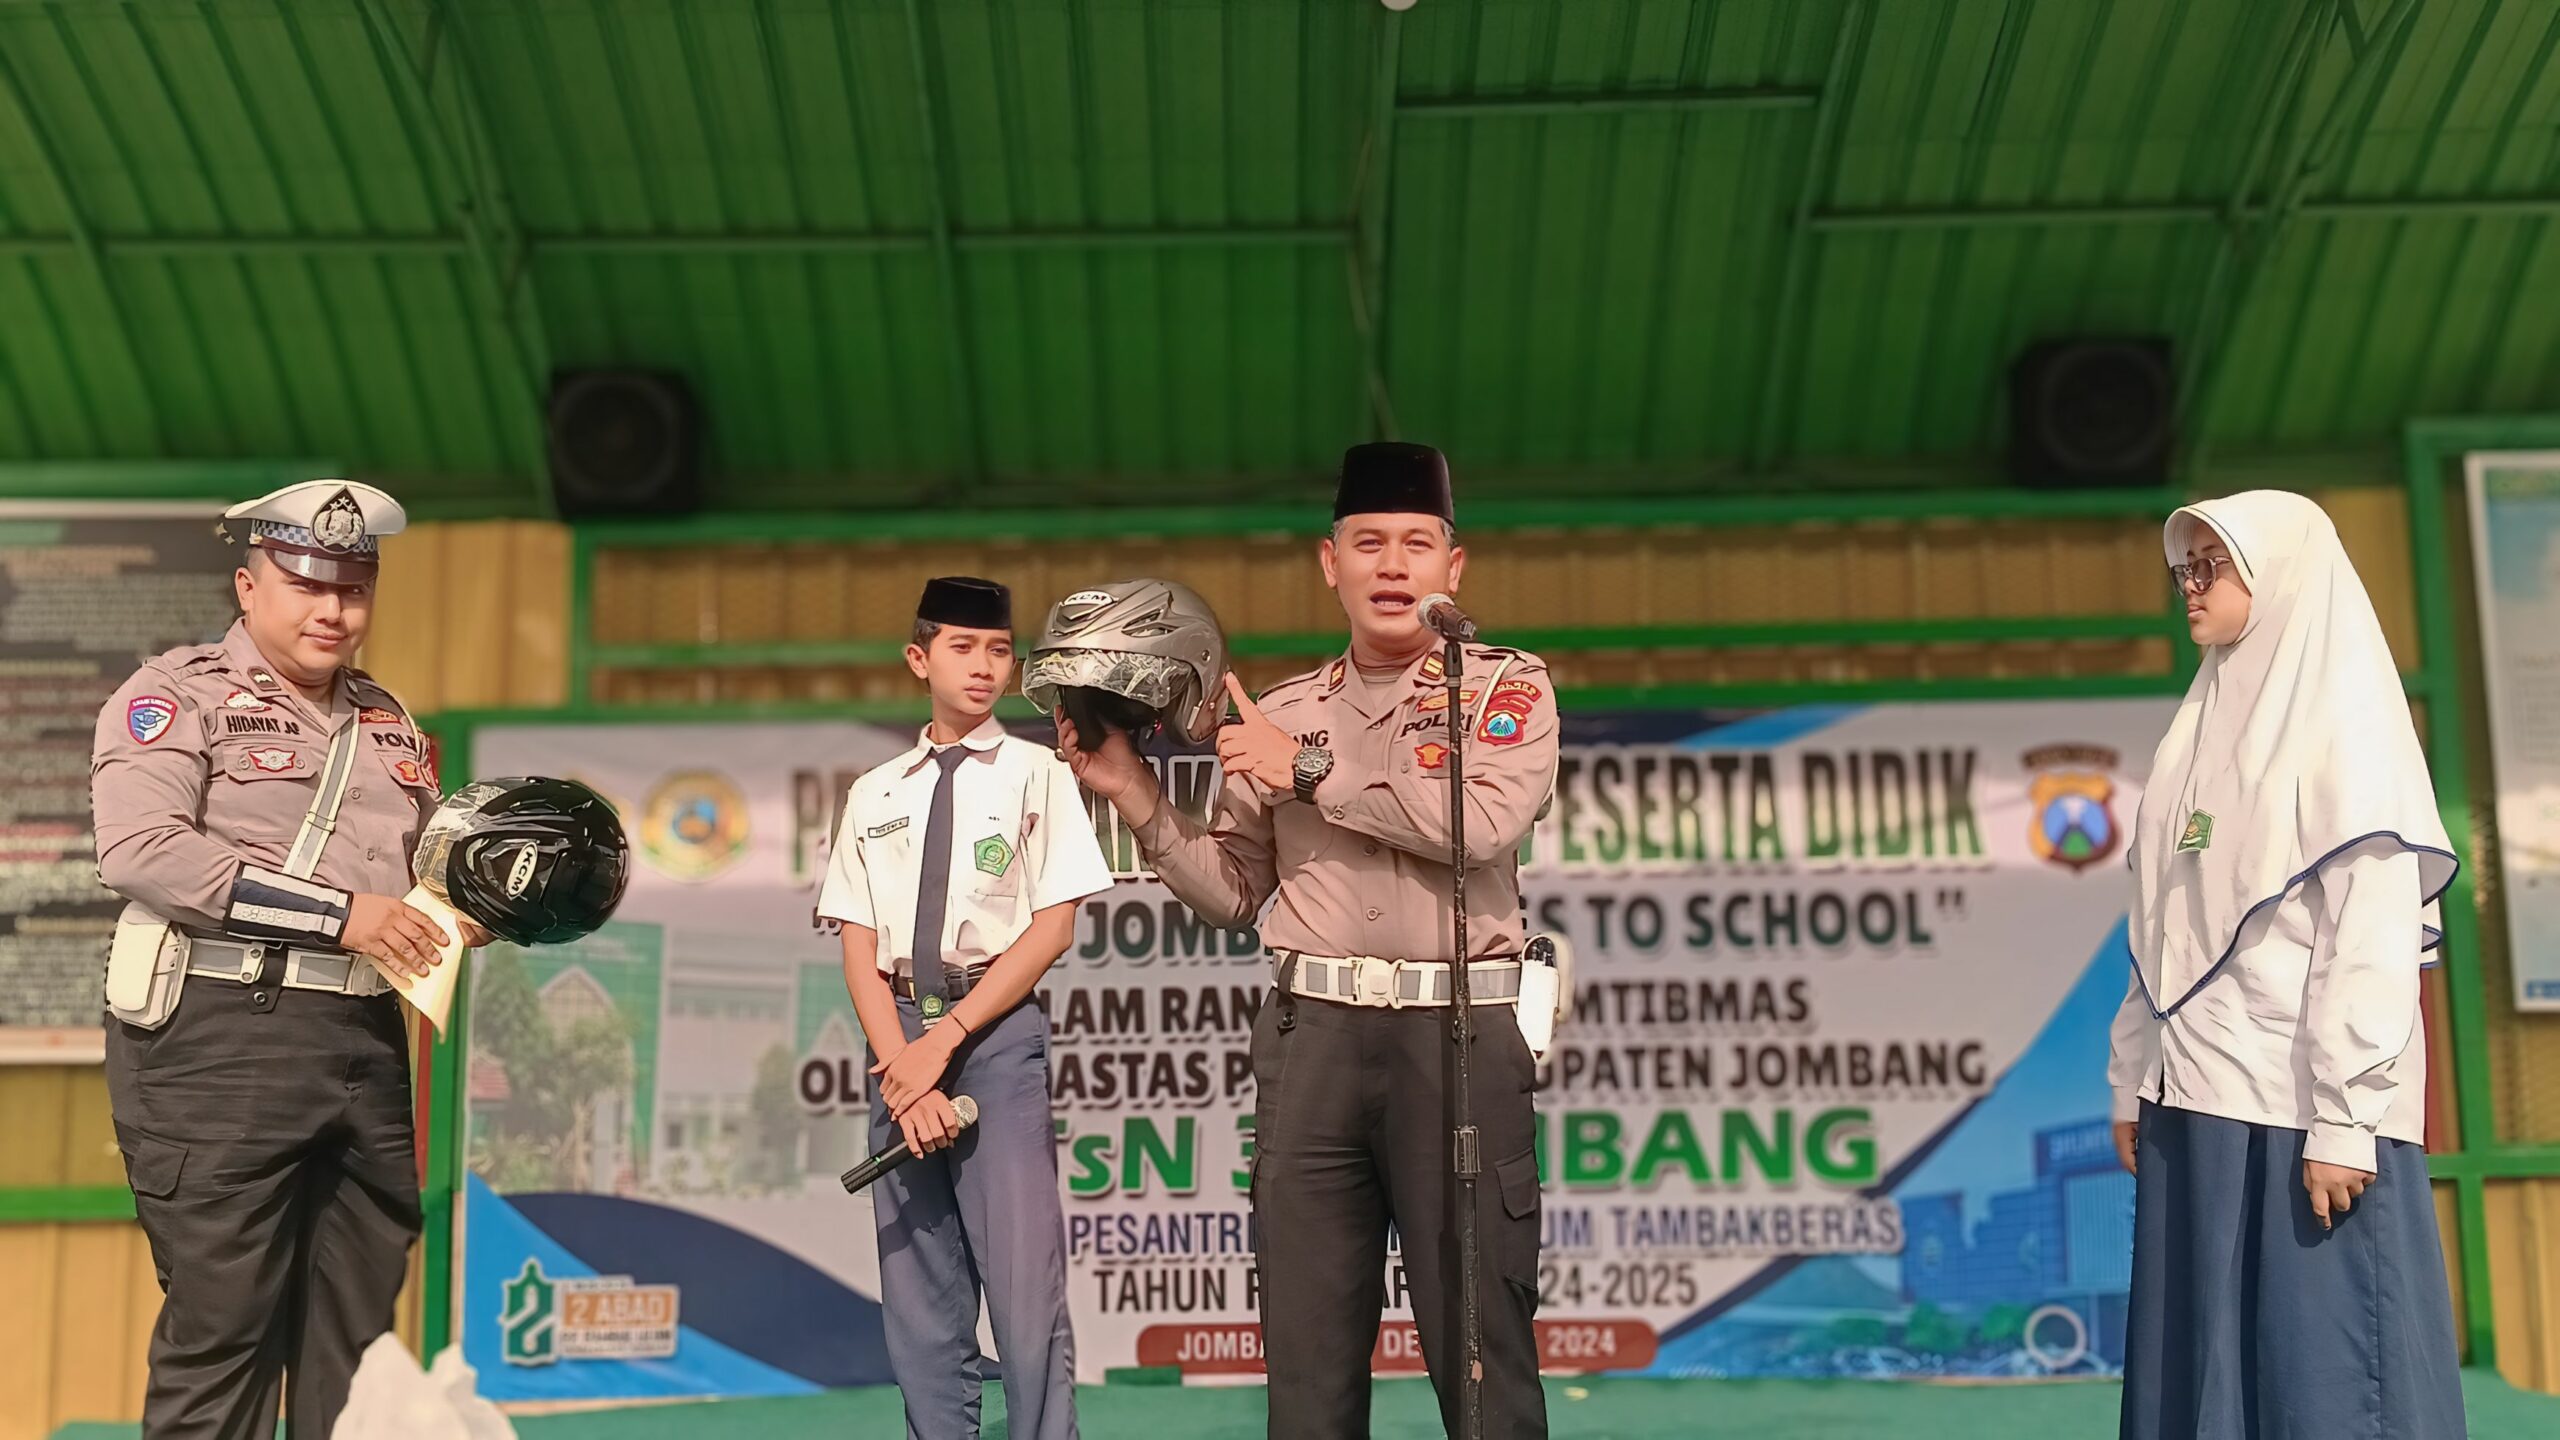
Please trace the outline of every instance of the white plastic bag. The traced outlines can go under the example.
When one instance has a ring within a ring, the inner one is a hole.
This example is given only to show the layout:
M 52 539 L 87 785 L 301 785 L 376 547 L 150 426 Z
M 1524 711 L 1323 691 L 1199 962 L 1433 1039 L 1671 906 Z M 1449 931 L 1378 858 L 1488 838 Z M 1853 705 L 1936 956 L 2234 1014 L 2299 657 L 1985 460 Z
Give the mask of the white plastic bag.
M 430 1370 L 422 1372 L 396 1336 L 386 1332 L 368 1347 L 353 1378 L 349 1399 L 332 1433 L 335 1440 L 516 1440 L 512 1424 L 494 1405 L 476 1395 L 476 1373 L 462 1358 L 458 1347 L 449 1347 L 437 1356 Z

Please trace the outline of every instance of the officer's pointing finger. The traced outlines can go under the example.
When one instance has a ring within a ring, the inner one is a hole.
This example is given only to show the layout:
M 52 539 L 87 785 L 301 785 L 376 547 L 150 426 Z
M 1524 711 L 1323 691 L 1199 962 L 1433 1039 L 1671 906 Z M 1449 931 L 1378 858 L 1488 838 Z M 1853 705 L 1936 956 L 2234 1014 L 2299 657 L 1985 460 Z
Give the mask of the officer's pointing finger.
M 1264 716 L 1235 673 L 1230 670 L 1225 677 L 1226 689 L 1236 705 L 1239 714 L 1253 720 L 1262 720 Z

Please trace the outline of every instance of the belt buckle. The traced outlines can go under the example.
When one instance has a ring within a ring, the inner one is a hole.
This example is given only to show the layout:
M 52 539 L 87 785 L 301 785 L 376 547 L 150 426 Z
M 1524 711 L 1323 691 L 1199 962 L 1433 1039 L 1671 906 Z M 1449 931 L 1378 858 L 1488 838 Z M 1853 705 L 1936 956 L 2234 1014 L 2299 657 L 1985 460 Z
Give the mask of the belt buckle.
M 241 969 L 238 978 L 240 984 L 247 985 L 255 983 L 262 969 L 267 948 L 264 943 L 254 942 L 243 945 L 241 953 Z
M 1392 1010 L 1403 1008 L 1397 981 L 1402 962 L 1363 956 L 1355 961 L 1354 994 L 1363 1005 L 1381 1005 Z
M 354 994 L 355 962 L 353 955 L 341 956 L 309 951 L 291 951 L 288 958 L 288 983 L 300 988 Z

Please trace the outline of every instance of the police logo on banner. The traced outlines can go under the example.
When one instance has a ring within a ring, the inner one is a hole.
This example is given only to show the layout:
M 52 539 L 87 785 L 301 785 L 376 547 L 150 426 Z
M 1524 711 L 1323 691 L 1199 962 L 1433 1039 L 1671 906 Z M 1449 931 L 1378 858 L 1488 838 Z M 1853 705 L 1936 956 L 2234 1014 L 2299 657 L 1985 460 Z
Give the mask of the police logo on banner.
M 712 771 L 687 771 L 670 776 L 653 791 L 645 804 L 639 834 L 641 852 L 650 865 L 672 879 L 691 883 L 709 880 L 734 865 L 746 852 L 749 815 L 743 794 L 734 782 Z
M 2121 846 L 2121 830 L 2112 808 L 2115 786 L 2112 775 L 2121 766 L 2119 753 L 2101 746 L 2055 745 L 2028 751 L 2021 763 L 2030 773 L 2031 849 L 2042 860 L 2079 873 L 2114 856 Z

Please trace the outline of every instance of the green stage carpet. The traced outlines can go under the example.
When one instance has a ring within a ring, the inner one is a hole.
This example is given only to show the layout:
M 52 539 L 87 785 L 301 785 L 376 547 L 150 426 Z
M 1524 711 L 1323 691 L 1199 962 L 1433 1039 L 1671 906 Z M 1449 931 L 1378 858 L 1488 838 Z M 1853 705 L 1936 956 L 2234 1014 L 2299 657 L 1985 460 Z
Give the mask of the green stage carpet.
M 2046 1440 L 2050 1437 L 2103 1437 L 2114 1433 L 2118 1388 L 2104 1383 L 1959 1387 L 1928 1384 L 1610 1380 L 1587 1383 L 1548 1381 L 1552 1435 L 1558 1440 L 1864 1440 L 1884 1434 L 1903 1440 Z M 518 1419 L 524 1440 L 786 1440 L 790 1437 L 893 1437 L 904 1433 L 897 1394 L 872 1388 L 804 1398 L 649 1406 Z M 1262 1390 L 1105 1385 L 1080 1392 L 1080 1429 L 1089 1440 L 1263 1440 Z M 2519 1392 L 2491 1373 L 2467 1372 L 2465 1379 L 2474 1440 L 2547 1440 L 2560 1435 L 2560 1398 Z M 1428 1387 L 1412 1380 L 1378 1385 L 1374 1434 L 1378 1440 L 1439 1440 L 1442 1432 Z M 131 1426 L 73 1425 L 57 1433 L 57 1440 L 119 1440 L 139 1433 Z M 988 1391 L 983 1435 L 989 1440 L 1006 1435 L 1001 1394 Z

